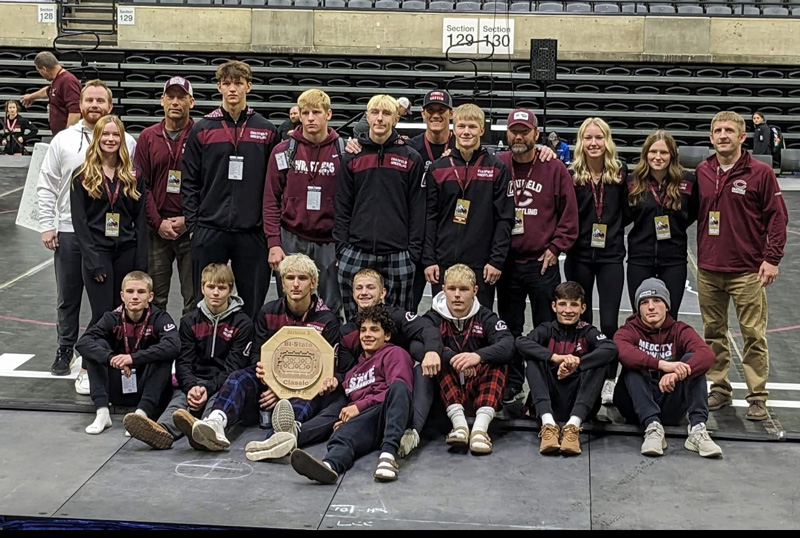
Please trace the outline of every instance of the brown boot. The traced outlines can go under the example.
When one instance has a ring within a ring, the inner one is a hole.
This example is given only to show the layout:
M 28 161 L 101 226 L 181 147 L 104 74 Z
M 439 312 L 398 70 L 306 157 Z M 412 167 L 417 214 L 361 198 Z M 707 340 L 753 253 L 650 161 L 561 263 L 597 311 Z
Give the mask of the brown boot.
M 580 455 L 581 453 L 580 441 L 579 437 L 581 429 L 574 425 L 568 424 L 562 428 L 562 436 L 560 448 L 561 455 Z
M 538 436 L 541 438 L 540 447 L 540 454 L 549 454 L 558 452 L 561 448 L 559 442 L 560 429 L 558 425 L 543 424 Z
M 719 391 L 713 391 L 709 393 L 708 400 L 708 407 L 709 411 L 715 411 L 732 404 L 732 398 L 730 395 L 723 393 Z
M 766 402 L 759 400 L 755 400 L 750 402 L 748 411 L 746 415 L 746 419 L 753 421 L 762 421 L 766 419 L 768 415 L 767 413 Z
M 156 449 L 163 450 L 171 448 L 173 443 L 173 437 L 166 429 L 156 422 L 151 420 L 145 416 L 134 413 L 129 413 L 124 416 L 123 425 L 132 437 L 141 441 Z

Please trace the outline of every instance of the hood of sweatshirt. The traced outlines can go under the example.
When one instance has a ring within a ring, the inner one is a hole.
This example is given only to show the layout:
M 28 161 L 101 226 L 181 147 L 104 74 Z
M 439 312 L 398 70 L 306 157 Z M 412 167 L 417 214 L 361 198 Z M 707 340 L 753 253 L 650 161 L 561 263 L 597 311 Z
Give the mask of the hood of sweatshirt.
M 460 318 L 453 317 L 448 308 L 444 291 L 440 291 L 432 300 L 432 309 L 434 310 L 447 320 L 459 323 L 472 318 L 479 310 L 481 305 L 477 297 L 474 297 L 474 301 L 471 309 L 467 316 Z
M 326 138 L 318 144 L 310 141 L 302 135 L 302 129 L 299 129 L 291 131 L 288 136 L 296 140 L 300 144 L 311 146 L 324 146 L 332 143 L 340 137 L 338 133 L 330 127 L 328 127 Z
M 213 358 L 215 355 L 215 347 L 217 335 L 217 328 L 220 321 L 243 308 L 244 302 L 239 296 L 231 295 L 229 299 L 228 309 L 218 314 L 213 314 L 205 303 L 205 300 L 201 300 L 197 305 L 200 310 L 213 324 L 212 336 L 211 355 Z
M 640 315 L 637 313 L 631 315 L 626 319 L 626 323 L 630 323 L 635 329 L 646 337 L 651 341 L 655 342 L 661 339 L 665 339 L 670 332 L 671 328 L 675 325 L 676 321 L 667 313 L 664 323 L 658 328 L 653 328 L 646 324 L 645 324 Z

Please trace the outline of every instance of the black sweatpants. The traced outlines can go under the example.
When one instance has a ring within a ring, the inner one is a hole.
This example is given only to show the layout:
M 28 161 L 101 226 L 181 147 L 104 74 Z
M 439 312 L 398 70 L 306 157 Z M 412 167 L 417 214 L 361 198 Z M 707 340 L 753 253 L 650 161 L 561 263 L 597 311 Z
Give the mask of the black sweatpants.
M 596 415 L 600 407 L 600 394 L 605 377 L 605 368 L 601 367 L 576 372 L 561 381 L 557 376 L 558 366 L 551 362 L 545 362 L 537 360 L 527 360 L 526 373 L 531 392 L 531 397 L 538 417 L 542 417 L 546 413 L 552 414 L 557 422 L 567 422 L 572 415 L 580 418 L 582 422 L 592 418 Z
M 82 268 L 83 279 L 91 308 L 91 318 L 89 326 L 93 325 L 102 318 L 105 313 L 111 311 L 122 303 L 120 292 L 123 278 L 130 272 L 135 270 L 136 247 L 114 252 L 100 250 L 96 251 L 106 272 L 106 276 L 102 283 L 96 280 L 84 264 Z
M 676 383 L 675 391 L 668 393 L 662 393 L 658 385 L 659 377 L 652 376 L 650 370 L 635 370 L 623 368 L 614 392 L 614 405 L 626 420 L 646 426 L 657 420 L 664 425 L 678 425 L 686 413 L 691 426 L 706 422 L 708 417 L 708 393 L 705 376 L 695 376 Z M 682 362 L 688 362 L 692 355 L 688 353 L 681 358 Z
M 54 264 L 57 293 L 57 335 L 59 347 L 74 348 L 79 336 L 80 322 L 80 311 L 84 287 L 82 257 L 76 234 L 72 232 L 58 232 L 58 247 L 54 253 Z
M 230 259 L 238 296 L 244 300 L 243 309 L 251 318 L 255 316 L 263 305 L 269 288 L 271 271 L 268 263 L 269 251 L 265 237 L 261 231 L 249 232 L 230 232 L 199 226 L 191 237 L 193 269 L 193 279 L 195 290 L 195 304 L 202 300 L 202 271 L 208 264 L 215 263 L 227 264 Z
M 612 339 L 619 326 L 619 314 L 624 282 L 624 269 L 622 263 L 587 263 L 578 261 L 568 256 L 565 261 L 564 268 L 566 280 L 578 282 L 584 288 L 586 309 L 581 319 L 589 324 L 593 324 L 593 291 L 596 280 L 598 291 L 599 303 L 600 329 L 607 338 Z M 619 362 L 617 358 L 608 365 L 606 371 L 606 379 L 612 379 L 616 377 Z
M 333 430 L 334 424 L 339 420 L 339 416 L 342 408 L 348 405 L 348 400 L 341 385 L 340 385 L 332 392 L 320 397 L 319 406 L 322 408 L 311 418 L 302 423 L 298 436 L 297 441 L 299 447 L 307 446 L 325 441 L 329 439 Z
M 379 448 L 383 452 L 387 452 L 396 457 L 401 437 L 410 423 L 412 395 L 408 386 L 403 381 L 396 381 L 388 387 L 383 403 L 368 408 L 352 419 L 342 424 L 333 434 L 327 445 L 327 453 L 323 460 L 329 463 L 333 470 L 340 474 L 351 468 L 357 459 Z
M 412 309 L 409 311 L 416 313 L 418 312 L 419 305 L 422 299 L 427 281 L 426 280 L 424 272 L 425 268 L 421 262 L 415 263 L 415 268 L 412 287 Z
M 665 284 L 670 295 L 670 307 L 669 312 L 672 317 L 677 320 L 680 306 L 684 295 L 687 273 L 687 264 L 666 266 L 651 266 L 633 265 L 629 263 L 627 266 L 627 279 L 629 295 L 633 312 L 638 312 L 635 295 L 636 291 L 643 281 L 648 278 L 655 277 L 661 279 Z
M 432 377 L 423 375 L 421 363 L 416 363 L 413 369 L 414 386 L 412 396 L 412 414 L 411 427 L 421 434 L 426 422 L 434 400 L 438 392 L 438 386 L 437 377 Z
M 510 331 L 515 338 L 523 334 L 525 319 L 526 298 L 530 303 L 533 326 L 556 319 L 552 307 L 554 291 L 561 281 L 560 269 L 558 265 L 551 266 L 541 276 L 541 262 L 534 261 L 523 264 L 511 262 L 506 265 L 497 286 L 498 310 L 499 317 L 505 321 Z M 511 387 L 516 392 L 521 392 L 525 376 L 525 362 L 519 354 L 515 353 L 508 370 L 506 388 Z
M 84 357 L 84 363 L 88 372 L 90 387 L 90 396 L 96 408 L 106 407 L 111 403 L 117 406 L 134 407 L 141 409 L 152 419 L 158 416 L 168 403 L 172 392 L 171 382 L 172 374 L 172 361 L 167 361 L 151 363 L 136 369 L 137 385 L 137 393 L 122 394 L 122 371 L 112 367 L 108 363 L 95 361 L 90 357 Z

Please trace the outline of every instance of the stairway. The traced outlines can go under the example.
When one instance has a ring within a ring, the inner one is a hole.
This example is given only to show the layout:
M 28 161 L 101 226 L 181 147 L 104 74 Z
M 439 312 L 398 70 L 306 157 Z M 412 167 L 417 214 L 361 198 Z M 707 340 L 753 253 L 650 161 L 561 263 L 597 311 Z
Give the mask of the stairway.
M 57 41 L 59 49 L 95 47 L 100 48 L 104 46 L 117 46 L 116 0 L 59 0 L 59 34 Z

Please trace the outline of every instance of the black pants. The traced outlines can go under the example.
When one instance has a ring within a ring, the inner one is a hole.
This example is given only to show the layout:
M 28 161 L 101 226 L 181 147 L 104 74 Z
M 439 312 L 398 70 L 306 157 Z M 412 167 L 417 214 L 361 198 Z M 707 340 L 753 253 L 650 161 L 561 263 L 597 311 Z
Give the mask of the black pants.
M 578 261 L 567 256 L 564 266 L 566 280 L 578 282 L 584 288 L 586 309 L 581 319 L 593 325 L 593 291 L 596 280 L 599 300 L 600 330 L 607 338 L 612 339 L 619 325 L 619 314 L 624 282 L 624 271 L 622 263 L 587 263 Z M 616 377 L 618 366 L 618 359 L 614 359 L 608 366 L 606 372 L 606 379 L 612 379 Z
M 421 363 L 416 363 L 413 369 L 414 381 L 414 386 L 412 396 L 412 414 L 411 427 L 421 434 L 426 422 L 438 390 L 437 378 L 423 375 Z
M 684 294 L 687 274 L 687 268 L 686 264 L 681 265 L 661 266 L 651 266 L 633 265 L 629 263 L 627 266 L 627 281 L 631 305 L 634 312 L 638 311 L 635 295 L 636 291 L 643 281 L 648 278 L 655 277 L 661 279 L 665 284 L 670 295 L 670 306 L 669 313 L 674 319 L 678 319 L 679 310 L 682 300 Z
M 84 264 L 82 268 L 83 278 L 91 308 L 91 314 L 90 327 L 100 320 L 105 313 L 114 309 L 122 303 L 120 294 L 123 277 L 135 269 L 136 247 L 114 252 L 98 250 L 97 253 L 102 264 L 106 271 L 106 276 L 102 283 L 96 280 Z
M 208 264 L 215 263 L 227 264 L 230 260 L 235 279 L 237 295 L 244 300 L 243 309 L 251 318 L 255 316 L 263 305 L 269 288 L 271 271 L 268 262 L 269 251 L 266 240 L 262 232 L 230 232 L 198 226 L 191 239 L 192 248 L 193 278 L 195 293 L 195 304 L 202 300 L 202 271 Z
M 705 376 L 695 376 L 676 383 L 675 391 L 668 393 L 662 393 L 658 385 L 660 376 L 654 377 L 649 370 L 635 370 L 623 368 L 614 392 L 614 404 L 619 412 L 630 422 L 638 423 L 646 427 L 655 420 L 665 425 L 678 425 L 688 412 L 690 426 L 706 422 L 708 417 L 707 388 Z M 682 362 L 688 362 L 692 355 L 688 353 L 681 358 Z
M 525 319 L 526 298 L 530 303 L 533 326 L 556 319 L 552 307 L 554 291 L 561 281 L 559 265 L 550 266 L 542 276 L 541 272 L 541 262 L 534 261 L 523 264 L 507 263 L 497 286 L 498 308 L 499 317 L 505 321 L 510 331 L 515 338 L 522 335 Z M 525 376 L 525 362 L 516 352 L 508 368 L 506 387 L 512 387 L 515 393 L 521 391 Z
M 558 366 L 551 362 L 545 362 L 537 360 L 527 360 L 526 373 L 530 388 L 532 401 L 538 417 L 542 417 L 546 413 L 552 414 L 557 422 L 566 422 L 573 415 L 584 421 L 594 417 L 600 409 L 600 394 L 605 377 L 605 368 L 601 367 L 576 372 L 562 380 L 558 379 L 557 374 Z
M 420 262 L 415 263 L 415 269 L 412 288 L 412 312 L 417 313 L 420 302 L 421 302 L 426 284 L 426 280 L 424 272 L 425 266 Z
M 307 446 L 325 441 L 330 438 L 335 423 L 339 420 L 339 416 L 342 408 L 348 405 L 348 401 L 341 384 L 336 390 L 332 392 L 320 397 L 319 406 L 322 408 L 313 417 L 302 423 L 300 431 L 297 440 L 298 446 Z
M 82 256 L 75 233 L 69 232 L 58 232 L 58 247 L 54 253 L 54 264 L 57 292 L 57 334 L 59 347 L 73 348 L 78 339 L 80 324 L 80 311 L 84 287 L 82 267 Z
M 396 457 L 400 440 L 410 421 L 412 396 L 411 391 L 407 385 L 401 381 L 396 381 L 388 387 L 383 403 L 370 407 L 352 419 L 342 424 L 333 434 L 327 445 L 327 454 L 323 459 L 328 462 L 335 471 L 340 474 L 353 467 L 355 460 L 379 448 L 384 452 L 388 452 Z

